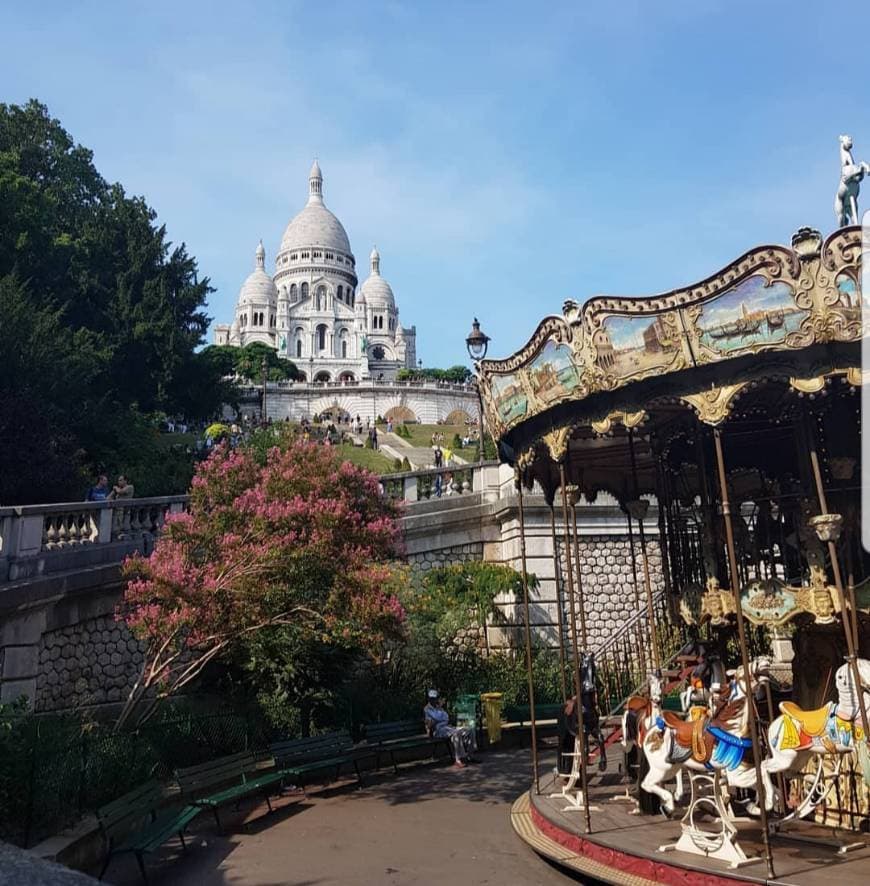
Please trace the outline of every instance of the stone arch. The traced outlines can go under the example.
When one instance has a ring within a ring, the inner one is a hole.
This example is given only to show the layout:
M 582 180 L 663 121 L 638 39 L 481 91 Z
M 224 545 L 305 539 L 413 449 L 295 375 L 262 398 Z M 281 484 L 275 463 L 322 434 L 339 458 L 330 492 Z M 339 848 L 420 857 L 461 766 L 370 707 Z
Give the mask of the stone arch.
M 318 383 L 328 382 L 331 380 L 331 376 L 329 372 L 324 370 L 321 370 L 316 373 L 313 380 Z
M 311 414 L 323 415 L 334 411 L 338 414 L 351 416 L 353 418 L 359 411 L 358 404 L 354 405 L 352 399 L 346 396 L 322 396 L 314 399 L 311 405 Z
M 444 418 L 444 423 L 448 425 L 462 425 L 466 423 L 471 423 L 475 422 L 474 417 L 466 410 L 462 408 L 455 408 Z
M 385 412 L 384 418 L 395 423 L 418 423 L 417 415 L 407 405 L 398 405 L 392 407 Z
M 356 381 L 355 375 L 352 371 L 346 370 L 340 373 L 340 375 L 338 380 L 342 382 L 352 382 Z

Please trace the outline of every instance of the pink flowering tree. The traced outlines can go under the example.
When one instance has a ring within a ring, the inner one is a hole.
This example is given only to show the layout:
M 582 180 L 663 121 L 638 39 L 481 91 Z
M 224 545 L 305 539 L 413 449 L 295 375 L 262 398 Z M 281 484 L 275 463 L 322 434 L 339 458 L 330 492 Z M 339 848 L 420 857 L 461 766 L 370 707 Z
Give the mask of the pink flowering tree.
M 340 459 L 331 448 L 292 442 L 286 449 L 271 449 L 261 464 L 254 453 L 220 447 L 203 463 L 193 480 L 188 513 L 170 516 L 150 558 L 132 557 L 124 567 L 129 580 L 119 616 L 146 645 L 145 663 L 119 718 L 117 727 L 145 721 L 159 701 L 194 681 L 210 662 L 263 648 L 252 641 L 266 631 L 273 637 L 292 637 L 295 650 L 311 644 L 377 654 L 386 641 L 398 639 L 403 635 L 404 612 L 397 595 L 402 572 L 394 562 L 401 552 L 397 505 L 380 496 L 377 476 Z

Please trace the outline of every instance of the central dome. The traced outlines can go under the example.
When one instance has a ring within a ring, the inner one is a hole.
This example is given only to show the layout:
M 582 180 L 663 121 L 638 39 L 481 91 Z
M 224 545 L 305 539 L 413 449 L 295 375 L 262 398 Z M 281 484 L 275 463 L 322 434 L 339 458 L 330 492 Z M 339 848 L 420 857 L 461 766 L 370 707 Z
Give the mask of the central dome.
M 336 251 L 348 255 L 352 255 L 348 236 L 343 226 L 334 214 L 325 207 L 322 196 L 322 175 L 316 159 L 309 174 L 309 198 L 306 206 L 290 222 L 285 231 L 281 241 L 280 252 L 311 247 L 319 247 Z

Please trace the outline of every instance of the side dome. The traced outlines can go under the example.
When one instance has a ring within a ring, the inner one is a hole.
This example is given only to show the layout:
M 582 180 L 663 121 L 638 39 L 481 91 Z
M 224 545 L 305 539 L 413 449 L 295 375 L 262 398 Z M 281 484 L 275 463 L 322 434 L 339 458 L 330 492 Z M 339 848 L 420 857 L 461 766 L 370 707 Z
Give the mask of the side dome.
M 371 274 L 363 283 L 360 289 L 360 294 L 369 306 L 382 308 L 386 307 L 395 311 L 395 298 L 390 285 L 380 274 L 379 266 L 380 260 L 379 252 L 375 246 L 370 256 L 371 268 Z
M 309 173 L 309 195 L 307 204 L 289 223 L 283 235 L 279 252 L 308 247 L 320 247 L 343 253 L 347 255 L 352 255 L 348 236 L 343 226 L 334 214 L 325 207 L 322 194 L 322 173 L 316 159 Z
M 261 240 L 255 252 L 255 269 L 247 278 L 240 289 L 238 301 L 239 305 L 251 303 L 261 304 L 266 303 L 273 303 L 277 300 L 278 294 L 277 288 L 273 280 L 265 271 L 265 251 Z

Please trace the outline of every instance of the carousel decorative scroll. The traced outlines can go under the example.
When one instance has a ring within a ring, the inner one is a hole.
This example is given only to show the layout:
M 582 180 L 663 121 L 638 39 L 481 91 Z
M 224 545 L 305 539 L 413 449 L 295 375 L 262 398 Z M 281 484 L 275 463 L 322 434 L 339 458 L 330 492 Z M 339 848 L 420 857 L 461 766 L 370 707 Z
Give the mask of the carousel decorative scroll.
M 557 463 L 562 461 L 567 453 L 568 445 L 572 429 L 570 425 L 561 428 L 555 429 L 544 435 L 542 439 L 546 446 L 552 460 Z
M 634 428 L 639 426 L 645 419 L 648 416 L 644 410 L 639 410 L 635 412 L 615 411 L 600 420 L 591 422 L 592 429 L 598 434 L 604 435 L 610 432 L 614 426 L 620 424 L 627 428 Z
M 749 382 L 742 382 L 719 387 L 715 387 L 703 392 L 692 394 L 684 394 L 679 398 L 695 409 L 701 422 L 711 425 L 717 425 L 724 421 L 730 413 L 734 401 L 744 389 L 748 386 Z
M 810 584 L 803 586 L 789 586 L 777 579 L 751 581 L 740 593 L 741 607 L 744 617 L 753 624 L 770 628 L 782 626 L 800 616 L 809 616 L 818 624 L 830 624 L 834 622 L 839 611 L 836 589 L 827 582 L 824 572 L 818 565 L 810 567 Z M 717 626 L 729 625 L 735 614 L 732 592 L 721 589 L 717 580 L 713 577 L 707 581 L 707 589 L 701 599 L 699 622 L 703 624 L 708 621 Z

